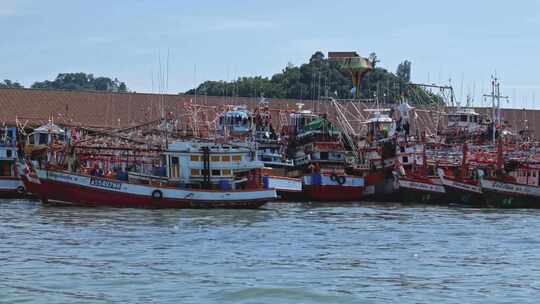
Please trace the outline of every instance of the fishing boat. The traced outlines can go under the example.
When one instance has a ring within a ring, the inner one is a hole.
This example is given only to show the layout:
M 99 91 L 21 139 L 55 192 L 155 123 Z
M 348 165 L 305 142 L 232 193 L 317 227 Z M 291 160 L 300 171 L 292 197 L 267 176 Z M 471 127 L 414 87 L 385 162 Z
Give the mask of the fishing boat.
M 481 187 L 488 205 L 496 207 L 509 208 L 540 208 L 540 161 L 537 159 L 531 159 L 529 154 L 525 159 L 521 158 L 515 159 L 514 158 L 506 159 L 503 152 L 503 140 L 499 139 L 497 147 L 497 164 L 495 170 L 481 170 Z
M 11 197 L 22 196 L 26 194 L 26 190 L 19 176 L 16 164 L 17 164 L 17 153 L 16 130 L 15 128 L 4 128 L 0 130 L 0 197 Z
M 437 204 L 445 203 L 444 197 L 446 196 L 446 192 L 441 180 L 437 173 L 437 168 L 436 164 L 428 163 L 428 159 L 426 155 L 426 144 L 423 139 L 423 142 L 414 145 L 414 152 L 411 159 L 412 164 L 406 166 L 402 163 L 398 164 L 395 174 L 397 191 L 393 195 L 394 201 L 418 203 Z M 419 146 L 421 150 L 419 154 L 417 150 Z
M 538 183 L 538 175 L 540 171 L 540 164 L 523 164 L 521 168 L 515 171 L 515 174 L 519 175 L 518 179 L 511 176 L 503 177 L 485 177 L 481 179 L 481 187 L 488 205 L 496 207 L 509 208 L 540 208 L 540 186 Z M 529 181 L 524 181 L 524 179 Z
M 450 203 L 454 203 L 468 205 L 483 205 L 485 201 L 482 194 L 478 172 L 478 164 L 474 166 L 469 165 L 468 150 L 468 145 L 465 141 L 463 145 L 462 157 L 460 166 L 450 166 L 444 167 L 440 166 L 438 169 L 438 174 L 446 192 L 445 200 Z
M 248 156 L 249 152 L 241 149 L 236 149 L 230 146 L 212 143 L 188 141 L 190 142 L 174 142 L 160 156 L 162 164 L 157 171 L 163 173 L 162 176 L 147 172 L 140 172 L 131 177 L 121 170 L 116 176 L 106 177 L 102 174 L 103 170 L 95 164 L 91 172 L 67 170 L 48 165 L 43 167 L 27 162 L 22 180 L 28 189 L 46 203 L 89 206 L 133 207 L 152 208 L 257 208 L 277 197 L 275 189 L 263 189 L 261 177 L 257 170 L 263 166 Z
M 342 140 L 342 132 L 335 127 L 324 115 L 320 116 L 315 114 L 308 110 L 300 110 L 290 115 L 289 130 L 291 140 L 289 150 L 295 164 L 295 169 L 303 181 L 303 191 L 306 199 L 313 201 L 328 201 L 332 202 L 357 201 L 361 199 L 365 186 L 363 177 L 347 172 L 347 158 L 350 153 Z
M 261 172 L 263 179 L 264 186 L 267 188 L 272 188 L 276 190 L 280 199 L 285 200 L 300 200 L 302 191 L 302 179 L 288 176 L 288 172 L 293 168 L 293 161 L 286 159 L 286 138 L 281 136 L 273 126 L 271 113 L 267 102 L 262 98 L 254 114 L 244 106 L 237 106 L 223 113 L 219 118 L 218 133 L 234 143 L 255 149 L 256 160 L 263 164 L 264 168 Z
M 363 123 L 367 128 L 367 133 L 365 139 L 360 142 L 359 147 L 360 154 L 359 163 L 352 165 L 352 169 L 357 173 L 364 176 L 366 185 L 365 188 L 364 197 L 369 197 L 370 200 L 381 201 L 386 200 L 395 191 L 393 169 L 395 168 L 397 160 L 397 138 L 396 121 L 387 113 L 391 110 L 378 108 L 376 109 L 369 109 L 364 111 L 371 113 L 371 117 Z

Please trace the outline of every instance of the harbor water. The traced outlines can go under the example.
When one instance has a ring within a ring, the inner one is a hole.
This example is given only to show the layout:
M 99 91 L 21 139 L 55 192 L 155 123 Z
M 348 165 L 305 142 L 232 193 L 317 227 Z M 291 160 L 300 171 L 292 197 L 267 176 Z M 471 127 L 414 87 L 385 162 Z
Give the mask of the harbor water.
M 320 204 L 272 203 L 259 210 L 155 210 L 59 207 L 45 206 L 34 200 L 0 200 L 0 303 L 457 303 L 536 303 L 540 297 L 540 210 L 508 210 L 423 206 L 381 205 L 365 203 L 351 204 Z

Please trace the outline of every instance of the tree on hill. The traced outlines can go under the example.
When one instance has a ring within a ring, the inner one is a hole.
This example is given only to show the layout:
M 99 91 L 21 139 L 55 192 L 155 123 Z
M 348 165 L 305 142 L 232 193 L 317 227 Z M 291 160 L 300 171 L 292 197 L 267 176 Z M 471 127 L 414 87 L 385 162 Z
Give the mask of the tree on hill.
M 339 70 L 337 63 L 327 59 L 322 52 L 315 52 L 310 58 L 308 63 L 297 66 L 289 64 L 280 72 L 270 77 L 255 76 L 251 77 L 241 77 L 231 82 L 221 81 L 205 81 L 196 88 L 184 93 L 215 96 L 263 97 L 272 98 L 311 99 L 318 99 L 325 96 L 343 99 L 354 98 L 351 90 L 353 86 L 350 76 Z M 431 104 L 438 101 L 437 97 L 423 89 L 409 86 L 410 76 L 410 61 L 405 61 L 398 69 L 398 75 L 389 72 L 385 69 L 377 66 L 362 79 L 360 86 L 360 97 L 364 99 L 372 99 L 377 98 L 382 101 L 391 103 L 399 101 L 404 95 L 414 98 L 411 102 L 417 104 Z M 380 62 L 376 54 L 372 53 L 369 58 L 376 64 Z
M 64 90 L 87 91 L 96 91 L 119 92 L 127 92 L 127 87 L 125 83 L 121 82 L 117 79 L 111 79 L 107 77 L 99 77 L 95 78 L 93 74 L 77 73 L 61 73 L 52 81 L 47 80 L 40 82 L 36 82 L 30 87 L 37 89 L 53 89 Z
M 399 64 L 396 72 L 396 76 L 406 83 L 410 82 L 411 72 L 411 62 L 407 60 L 406 60 Z
M 0 82 L 0 88 L 25 88 L 20 83 L 11 81 L 7 79 L 2 82 Z

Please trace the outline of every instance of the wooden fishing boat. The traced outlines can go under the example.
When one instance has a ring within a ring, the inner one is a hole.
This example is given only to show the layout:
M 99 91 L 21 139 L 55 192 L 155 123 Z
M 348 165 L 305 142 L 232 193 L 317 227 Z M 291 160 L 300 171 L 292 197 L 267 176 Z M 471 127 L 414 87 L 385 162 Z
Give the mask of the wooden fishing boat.
M 450 176 L 443 170 L 439 171 L 439 176 L 445 189 L 446 195 L 444 199 L 449 203 L 480 206 L 485 204 L 485 202 L 479 179 L 463 176 Z
M 395 195 L 395 201 L 401 202 L 420 203 L 429 203 L 440 204 L 445 202 L 444 198 L 446 194 L 445 188 L 438 177 L 431 177 L 419 175 L 408 175 L 398 177 L 397 191 Z
M 401 163 L 395 173 L 397 191 L 394 195 L 395 201 L 417 203 L 440 204 L 445 203 L 444 197 L 446 196 L 446 192 L 441 180 L 437 173 L 435 164 L 428 164 L 428 160 L 426 154 L 426 143 L 420 144 L 422 153 L 416 153 L 416 147 L 415 145 L 412 164 L 405 168 Z
M 155 185 L 133 184 L 128 182 L 92 176 L 76 174 L 70 172 L 48 169 L 36 169 L 30 167 L 22 179 L 28 190 L 35 194 L 45 203 L 52 203 L 81 206 L 101 206 L 147 208 L 235 208 L 250 209 L 257 208 L 276 198 L 276 192 L 272 189 L 252 189 L 223 191 L 219 190 L 191 189 L 184 189 Z
M 92 166 L 80 166 L 85 168 L 93 167 L 92 171 L 82 170 L 76 172 L 48 164 L 41 168 L 27 161 L 23 181 L 27 188 L 44 202 L 88 206 L 136 207 L 149 208 L 257 208 L 277 197 L 275 189 L 264 189 L 259 171 L 263 165 L 249 157 L 254 154 L 248 149 L 208 142 L 181 141 L 172 143 L 167 150 L 159 155 L 161 166 L 146 168 L 147 172 L 137 172 L 131 176 L 120 167 L 109 168 L 117 164 L 110 161 L 105 164 L 96 158 L 81 158 L 81 162 L 93 162 Z M 104 171 L 119 171 L 116 175 L 103 175 Z
M 346 201 L 360 201 L 365 187 L 363 176 L 352 174 L 346 170 L 348 166 L 347 159 L 350 152 L 341 140 L 342 132 L 324 116 L 318 116 L 307 110 L 301 110 L 290 115 L 289 128 L 290 138 L 289 149 L 293 159 L 298 176 L 303 180 L 303 191 L 307 200 L 316 201 L 341 202 Z
M 502 165 L 502 156 L 499 156 L 497 170 L 484 172 L 481 181 L 481 187 L 486 199 L 487 204 L 495 207 L 510 208 L 540 208 L 540 162 L 534 162 L 526 160 L 508 160 L 505 165 Z M 502 150 L 502 147 L 498 149 Z
M 449 203 L 455 203 L 459 204 L 480 206 L 485 204 L 485 202 L 480 184 L 480 180 L 478 174 L 478 169 L 476 166 L 470 167 L 468 160 L 468 145 L 465 141 L 463 147 L 461 165 L 452 167 L 445 167 L 438 168 L 438 174 L 446 192 L 445 200 Z
M 337 172 L 315 172 L 310 175 L 305 175 L 303 179 L 304 185 L 304 192 L 307 198 L 312 201 L 344 202 L 347 201 L 359 201 L 362 197 L 365 185 L 362 177 L 348 175 L 343 172 L 335 171 Z

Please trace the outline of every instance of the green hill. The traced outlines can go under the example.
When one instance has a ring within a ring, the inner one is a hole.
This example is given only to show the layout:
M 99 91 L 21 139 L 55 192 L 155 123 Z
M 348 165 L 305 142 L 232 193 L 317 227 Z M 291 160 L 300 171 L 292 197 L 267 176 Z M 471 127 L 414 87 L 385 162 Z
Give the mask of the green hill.
M 288 65 L 280 72 L 269 78 L 260 76 L 248 77 L 241 77 L 234 81 L 205 81 L 195 89 L 188 90 L 185 94 L 193 94 L 215 96 L 263 97 L 272 98 L 318 99 L 326 96 L 343 99 L 349 99 L 353 97 L 351 90 L 353 86 L 350 77 L 339 70 L 336 62 L 328 60 L 322 52 L 317 52 L 311 56 L 308 62 L 300 66 Z M 410 75 L 411 62 L 405 60 L 398 68 L 396 75 L 381 67 L 376 67 L 365 76 L 361 83 L 359 96 L 363 99 L 371 99 L 378 95 L 380 102 L 393 103 L 400 100 L 401 96 L 407 96 L 410 102 L 416 104 L 432 104 L 440 98 L 420 88 L 408 86 Z M 375 65 L 378 61 L 376 55 L 372 54 L 370 58 Z

